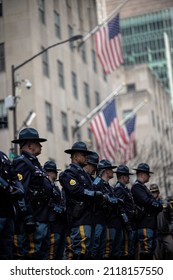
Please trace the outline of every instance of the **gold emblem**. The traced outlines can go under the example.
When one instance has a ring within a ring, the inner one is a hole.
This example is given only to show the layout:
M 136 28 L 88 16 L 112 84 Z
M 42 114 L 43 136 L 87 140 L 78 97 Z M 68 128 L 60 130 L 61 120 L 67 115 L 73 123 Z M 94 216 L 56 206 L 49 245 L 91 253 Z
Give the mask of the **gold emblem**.
M 72 179 L 70 181 L 70 185 L 72 186 L 76 184 L 76 181 Z
M 19 174 L 17 174 L 19 180 L 20 182 L 23 178 L 22 174 L 17 173 Z

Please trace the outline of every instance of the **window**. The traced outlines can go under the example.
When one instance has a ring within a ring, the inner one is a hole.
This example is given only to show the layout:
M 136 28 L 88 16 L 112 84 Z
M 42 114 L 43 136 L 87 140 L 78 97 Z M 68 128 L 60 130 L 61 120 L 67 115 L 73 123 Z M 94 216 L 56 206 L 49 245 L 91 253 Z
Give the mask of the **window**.
M 62 130 L 63 140 L 66 140 L 67 142 L 68 138 L 68 127 L 67 118 L 67 114 L 63 112 L 61 112 L 61 116 Z
M 98 92 L 96 90 L 95 93 L 95 104 L 97 107 L 100 103 L 100 96 Z
M 53 132 L 53 128 L 52 117 L 52 105 L 50 103 L 46 102 L 45 103 L 46 118 L 46 125 L 47 131 L 52 132 Z
M 84 43 L 81 47 L 81 54 L 83 62 L 87 63 L 86 62 L 86 50 L 85 45 Z
M 93 140 L 93 136 L 92 132 L 90 128 L 88 128 L 87 132 L 89 141 L 91 146 L 92 146 Z
M 3 5 L 2 0 L 0 0 L 0 17 L 4 16 L 3 15 Z
M 77 77 L 75 73 L 73 71 L 72 74 L 72 86 L 73 96 L 77 99 L 78 98 L 77 85 Z
M 96 57 L 95 50 L 92 50 L 92 61 L 93 69 L 96 73 L 97 71 Z
M 102 70 L 103 72 L 102 71 L 103 75 L 103 80 L 106 81 L 107 81 L 107 77 L 106 74 L 104 70 Z
M 77 141 L 81 140 L 81 130 L 79 127 L 76 131 L 76 137 Z M 79 121 L 77 120 L 75 120 L 75 126 L 76 128 L 79 123 Z
M 89 92 L 89 88 L 88 84 L 84 82 L 84 91 L 85 103 L 87 107 L 90 107 L 90 103 Z
M 132 84 L 127 84 L 127 92 L 132 92 L 136 91 L 136 86 L 133 82 Z
M 152 124 L 154 128 L 155 126 L 155 117 L 153 109 L 151 112 L 152 116 Z
M 0 72 L 5 71 L 5 52 L 4 43 L 1 43 L 0 46 Z
M 60 87 L 65 88 L 64 77 L 64 72 L 63 63 L 62 62 L 58 60 L 58 71 L 59 83 Z
M 68 26 L 68 36 L 70 39 L 73 35 L 73 29 L 69 24 Z M 73 51 L 73 45 L 74 47 L 73 43 L 74 42 L 69 42 L 70 49 Z
M 44 24 L 45 24 L 45 0 L 39 0 L 39 18 L 41 23 Z
M 48 53 L 46 50 L 44 53 L 43 51 L 42 58 L 43 68 L 43 72 L 45 76 L 49 77 L 49 72 L 48 57 Z M 44 47 L 42 47 L 42 52 L 44 49 Z
M 157 128 L 160 133 L 160 123 L 159 116 L 157 116 Z
M 8 128 L 8 117 L 6 108 L 5 107 L 4 100 L 0 100 L 0 121 L 4 121 L 7 122 L 6 124 L 0 124 L 0 129 L 7 128 Z
M 54 12 L 54 19 L 55 31 L 55 35 L 59 38 L 61 38 L 61 34 L 60 21 L 60 17 L 59 12 L 58 14 L 55 10 Z
M 71 8 L 72 5 L 71 0 L 66 0 L 66 4 L 68 8 Z

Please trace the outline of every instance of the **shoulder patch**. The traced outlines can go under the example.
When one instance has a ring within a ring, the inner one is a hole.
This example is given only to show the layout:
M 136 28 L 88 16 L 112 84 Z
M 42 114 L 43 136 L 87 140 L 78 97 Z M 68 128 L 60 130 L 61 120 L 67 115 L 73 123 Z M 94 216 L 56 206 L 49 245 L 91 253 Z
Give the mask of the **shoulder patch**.
M 76 181 L 73 179 L 71 179 L 69 183 L 70 183 L 71 187 L 72 186 L 76 184 Z
M 20 182 L 23 178 L 22 174 L 18 173 L 17 176 Z

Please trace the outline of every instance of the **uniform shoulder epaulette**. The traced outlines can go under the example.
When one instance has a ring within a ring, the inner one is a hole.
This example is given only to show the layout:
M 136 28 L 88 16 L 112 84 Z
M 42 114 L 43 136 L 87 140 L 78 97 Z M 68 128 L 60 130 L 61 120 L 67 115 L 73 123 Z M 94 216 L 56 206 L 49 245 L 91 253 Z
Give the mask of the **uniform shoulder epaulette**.
M 12 160 L 14 161 L 23 160 L 24 159 L 24 155 L 20 155 L 16 157 Z

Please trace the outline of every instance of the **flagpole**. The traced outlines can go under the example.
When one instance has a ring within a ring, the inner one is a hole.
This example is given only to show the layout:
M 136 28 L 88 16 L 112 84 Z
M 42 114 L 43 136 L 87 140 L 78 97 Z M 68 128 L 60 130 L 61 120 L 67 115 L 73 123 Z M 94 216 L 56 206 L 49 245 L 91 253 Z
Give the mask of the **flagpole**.
M 120 125 L 123 126 L 124 123 L 129 119 L 138 111 L 146 104 L 149 102 L 147 101 L 149 100 L 145 99 L 135 107 L 133 111 L 128 114 L 124 119 L 120 121 Z
M 78 49 L 83 45 L 85 41 L 89 39 L 97 30 L 98 32 L 98 29 L 105 25 L 109 20 L 110 19 L 114 16 L 113 15 L 118 13 L 122 8 L 129 0 L 126 0 L 121 4 L 114 10 L 113 11 L 109 16 L 104 19 L 102 23 L 98 25 L 82 38 L 82 40 L 78 45 Z
M 102 109 L 102 108 L 110 99 L 119 94 L 120 90 L 125 86 L 125 83 L 123 83 L 108 96 L 96 107 L 83 119 L 79 122 L 73 130 L 73 138 L 77 130 L 93 117 L 98 111 Z
M 165 31 L 164 33 L 164 40 L 165 48 L 166 60 L 168 73 L 169 85 L 170 94 L 171 104 L 172 109 L 171 107 L 172 111 L 173 109 L 173 84 L 172 71 L 171 56 L 170 45 L 168 35 Z

